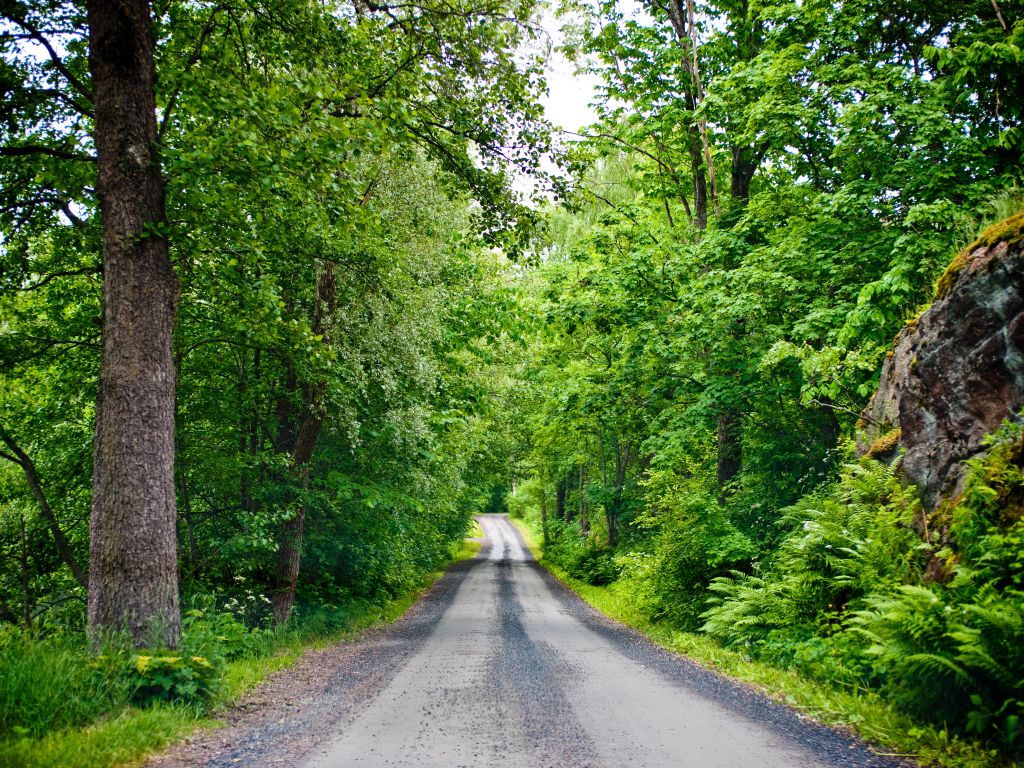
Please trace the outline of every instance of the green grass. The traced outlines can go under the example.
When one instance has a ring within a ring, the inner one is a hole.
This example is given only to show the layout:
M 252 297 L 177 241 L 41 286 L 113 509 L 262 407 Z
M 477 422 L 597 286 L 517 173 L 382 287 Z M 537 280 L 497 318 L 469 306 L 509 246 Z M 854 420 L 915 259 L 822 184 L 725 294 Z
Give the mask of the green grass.
M 144 708 L 121 706 L 112 714 L 101 717 L 88 727 L 57 729 L 36 737 L 26 735 L 0 742 L 0 766 L 7 768 L 103 768 L 138 765 L 147 757 L 186 737 L 196 729 L 218 727 L 219 723 L 200 707 L 170 704 L 157 704 Z M 229 663 L 224 678 L 223 702 L 233 701 L 265 680 L 268 676 L 297 662 L 307 650 L 322 648 L 341 642 L 354 640 L 367 629 L 386 625 L 403 615 L 425 589 L 443 574 L 442 570 L 427 575 L 418 588 L 388 603 L 357 616 L 348 629 L 325 632 L 309 632 L 299 628 L 277 634 L 272 652 L 242 658 Z M 453 545 L 451 563 L 472 558 L 480 549 L 480 543 L 464 541 Z M 34 665 L 25 664 L 28 675 L 36 672 Z M 0 704 L 2 704 L 4 681 L 0 680 Z
M 469 536 L 471 538 L 483 538 L 484 535 L 481 527 L 476 519 L 471 519 L 471 530 Z
M 1007 765 L 994 750 L 950 736 L 945 731 L 915 721 L 870 690 L 862 688 L 851 689 L 810 678 L 793 671 L 781 670 L 721 646 L 717 641 L 705 635 L 683 632 L 652 621 L 635 608 L 635 601 L 615 588 L 589 585 L 572 578 L 554 564 L 544 560 L 542 551 L 536 542 L 535 533 L 523 520 L 512 520 L 524 536 L 530 548 L 545 568 L 592 606 L 606 615 L 638 630 L 666 649 L 682 654 L 704 667 L 729 677 L 755 686 L 769 697 L 797 708 L 824 724 L 855 729 L 866 740 L 873 742 L 871 747 L 875 753 L 910 757 L 925 765 L 936 764 L 953 768 L 1003 768 Z

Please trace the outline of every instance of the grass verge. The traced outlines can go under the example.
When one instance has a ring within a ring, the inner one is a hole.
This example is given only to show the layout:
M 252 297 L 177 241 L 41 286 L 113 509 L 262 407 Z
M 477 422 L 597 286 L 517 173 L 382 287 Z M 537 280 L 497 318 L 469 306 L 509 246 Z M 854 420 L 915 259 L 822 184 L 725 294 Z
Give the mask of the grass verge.
M 683 655 L 704 667 L 736 680 L 754 685 L 772 699 L 791 705 L 824 724 L 856 730 L 865 740 L 872 742 L 871 749 L 878 754 L 905 757 L 924 765 L 939 765 L 951 768 L 1006 768 L 1009 764 L 999 758 L 999 753 L 975 742 L 968 742 L 930 725 L 916 722 L 873 691 L 863 688 L 850 689 L 841 685 L 808 677 L 791 670 L 782 670 L 752 659 L 744 654 L 724 648 L 715 640 L 705 635 L 679 631 L 665 625 L 653 622 L 638 610 L 627 594 L 617 591 L 614 584 L 607 587 L 589 585 L 571 577 L 555 564 L 545 560 L 534 530 L 522 520 L 511 520 L 522 533 L 530 549 L 545 568 L 589 604 L 606 615 L 640 631 L 660 646 Z
M 0 743 L 0 766 L 7 768 L 103 768 L 137 765 L 150 755 L 189 735 L 197 728 L 215 728 L 219 723 L 200 707 L 171 704 L 156 704 L 145 708 L 131 707 L 84 728 L 51 732 L 38 739 L 27 737 Z M 271 674 L 294 664 L 309 650 L 355 639 L 367 629 L 387 625 L 404 614 L 424 590 L 443 574 L 443 570 L 425 576 L 418 588 L 377 609 L 359 616 L 349 629 L 311 634 L 299 628 L 281 633 L 271 655 L 247 657 L 229 663 L 224 682 L 224 702 L 230 702 L 246 691 L 256 687 Z M 450 564 L 474 557 L 481 547 L 479 543 L 465 541 L 453 546 Z

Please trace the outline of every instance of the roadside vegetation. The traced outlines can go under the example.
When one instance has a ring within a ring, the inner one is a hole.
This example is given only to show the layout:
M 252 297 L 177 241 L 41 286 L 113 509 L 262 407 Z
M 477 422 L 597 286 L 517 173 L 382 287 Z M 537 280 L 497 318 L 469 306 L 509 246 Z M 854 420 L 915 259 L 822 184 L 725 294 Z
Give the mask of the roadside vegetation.
M 778 689 L 831 721 L 849 723 L 922 759 L 1005 766 L 1024 759 L 1021 430 L 1012 422 L 993 432 L 963 496 L 943 508 L 930 535 L 918 493 L 893 470 L 899 429 L 888 430 L 859 461 L 853 448 L 894 336 L 948 289 L 967 261 L 953 257 L 990 225 L 1024 211 L 1024 9 L 1019 2 L 644 0 L 634 17 L 605 0 L 559 2 L 563 53 L 599 82 L 596 123 L 566 137 L 555 132 L 541 109 L 548 40 L 536 2 L 351 3 L 26 0 L 0 3 L 0 763 L 15 765 L 112 765 L 172 741 L 312 643 L 335 641 L 394 614 L 475 533 L 473 513 L 509 511 L 536 530 L 550 566 L 601 605 L 672 646 Z

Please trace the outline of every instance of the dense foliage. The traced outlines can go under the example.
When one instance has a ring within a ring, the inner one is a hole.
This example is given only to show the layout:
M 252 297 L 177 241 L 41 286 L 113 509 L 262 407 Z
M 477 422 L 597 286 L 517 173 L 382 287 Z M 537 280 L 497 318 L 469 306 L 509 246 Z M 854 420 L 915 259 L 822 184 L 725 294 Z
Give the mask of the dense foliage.
M 557 155 L 570 183 L 548 177 L 543 160 L 554 147 L 537 98 L 544 85 L 532 2 L 316 5 L 285 0 L 154 5 L 159 136 L 155 150 L 166 185 L 167 218 L 142 234 L 167 241 L 182 293 L 174 333 L 178 574 L 185 606 L 181 650 L 111 639 L 99 655 L 84 639 L 103 276 L 85 5 L 70 1 L 0 3 L 0 604 L 0 739 L 75 726 L 134 702 L 216 699 L 229 660 L 272 651 L 287 620 L 334 629 L 414 588 L 467 532 L 471 513 L 507 511 L 536 520 L 550 560 L 575 578 L 625 593 L 650 619 L 711 636 L 767 661 L 851 686 L 879 690 L 903 707 L 1016 755 L 1022 750 L 1021 432 L 1008 424 L 947 520 L 953 545 L 933 548 L 918 533 L 918 498 L 882 463 L 852 460 L 850 441 L 894 334 L 930 300 L 935 279 L 981 225 L 1022 208 L 1024 8 L 1019 2 L 648 1 L 630 18 L 609 2 L 563 2 L 567 54 L 602 81 L 597 121 Z M 281 562 L 295 541 L 296 611 L 275 610 Z M 512 192 L 511 175 L 527 172 L 554 200 L 530 208 Z M 316 426 L 308 461 L 294 461 L 300 431 Z
M 711 636 L 766 661 L 848 686 L 881 691 L 905 709 L 971 739 L 980 735 L 1008 755 L 1019 753 L 1022 606 L 1016 564 L 1019 430 L 1001 433 L 955 512 L 946 544 L 932 546 L 921 534 L 920 503 L 887 466 L 851 456 L 857 416 L 875 390 L 880 364 L 898 330 L 931 300 L 933 283 L 954 256 L 987 223 L 1020 211 L 1023 16 L 1020 4 L 651 2 L 627 18 L 612 4 L 565 3 L 569 54 L 604 82 L 599 117 L 569 153 L 576 186 L 539 241 L 537 266 L 523 275 L 525 301 L 547 324 L 518 369 L 530 402 L 519 417 L 532 424 L 531 451 L 520 463 L 528 477 L 509 504 L 546 531 L 548 560 L 576 579 L 622 592 L 652 620 Z

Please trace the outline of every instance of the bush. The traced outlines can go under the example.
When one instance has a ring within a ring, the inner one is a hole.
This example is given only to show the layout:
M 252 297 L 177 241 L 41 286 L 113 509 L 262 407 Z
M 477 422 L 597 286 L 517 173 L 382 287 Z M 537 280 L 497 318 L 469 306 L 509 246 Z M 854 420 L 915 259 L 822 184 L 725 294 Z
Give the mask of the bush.
M 550 527 L 552 542 L 545 551 L 545 559 L 549 560 L 566 572 L 571 577 L 592 585 L 606 585 L 615 581 L 619 574 L 619 569 L 614 560 L 614 550 L 580 538 L 578 523 L 566 525 L 560 521 L 553 521 Z

